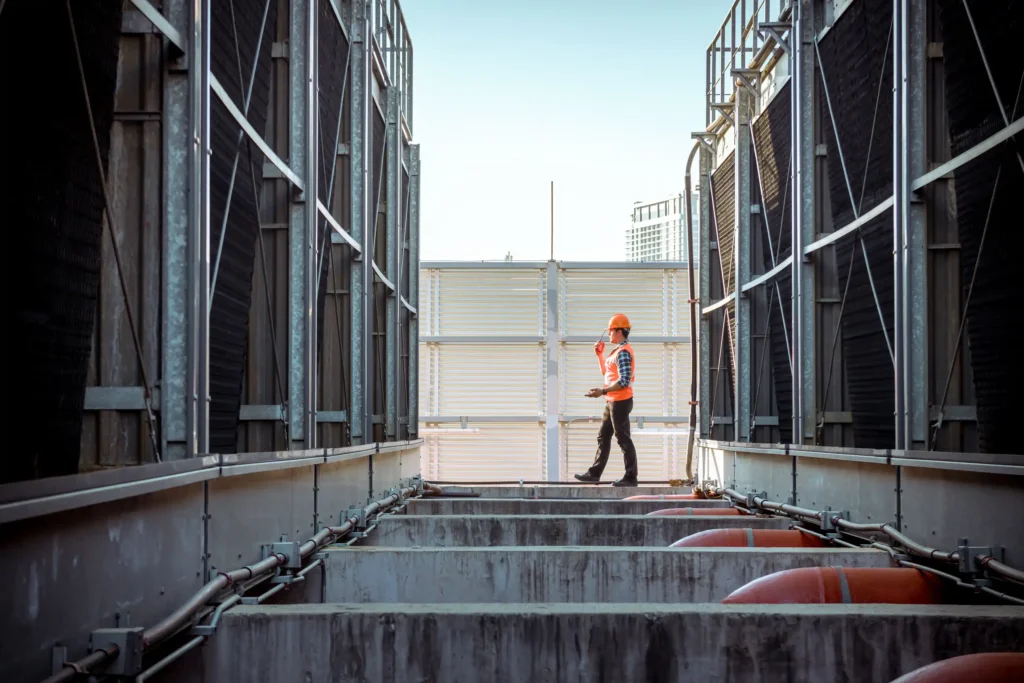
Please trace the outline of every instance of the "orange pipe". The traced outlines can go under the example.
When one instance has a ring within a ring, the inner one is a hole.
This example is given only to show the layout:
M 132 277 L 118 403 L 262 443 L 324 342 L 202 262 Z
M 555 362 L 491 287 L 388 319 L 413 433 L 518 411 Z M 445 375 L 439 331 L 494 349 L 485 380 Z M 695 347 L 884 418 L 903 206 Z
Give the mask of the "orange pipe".
M 930 664 L 902 676 L 891 683 L 960 683 L 964 681 L 976 681 L 980 683 L 1017 683 L 1024 680 L 1024 653 L 1008 652 L 973 654 L 955 657 Z
M 771 548 L 805 548 L 828 547 L 822 540 L 816 537 L 793 530 L 737 528 L 729 529 L 711 529 L 690 535 L 673 543 L 670 547 L 748 547 Z
M 781 571 L 757 579 L 738 589 L 722 600 L 723 604 L 926 604 L 940 604 L 944 602 L 943 586 L 939 578 L 911 568 L 868 568 L 808 567 Z
M 705 508 L 678 507 L 672 508 L 662 509 L 650 512 L 645 516 L 734 516 L 746 514 L 735 508 Z
M 624 498 L 625 501 L 647 501 L 670 500 L 695 500 L 700 498 L 691 492 L 690 494 L 654 494 L 636 495 Z

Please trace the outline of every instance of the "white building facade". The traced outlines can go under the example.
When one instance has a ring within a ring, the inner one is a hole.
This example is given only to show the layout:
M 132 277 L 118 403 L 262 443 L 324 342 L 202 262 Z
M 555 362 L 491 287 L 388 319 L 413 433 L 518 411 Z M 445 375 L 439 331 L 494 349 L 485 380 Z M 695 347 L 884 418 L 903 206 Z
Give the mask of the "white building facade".
M 682 194 L 678 194 L 651 202 L 638 202 L 634 204 L 630 225 L 626 232 L 626 260 L 636 262 L 665 261 L 687 261 L 687 227 L 685 221 L 685 205 Z M 699 204 L 699 194 L 693 191 L 691 199 L 694 232 L 698 229 Z M 694 259 L 698 258 L 695 250 Z

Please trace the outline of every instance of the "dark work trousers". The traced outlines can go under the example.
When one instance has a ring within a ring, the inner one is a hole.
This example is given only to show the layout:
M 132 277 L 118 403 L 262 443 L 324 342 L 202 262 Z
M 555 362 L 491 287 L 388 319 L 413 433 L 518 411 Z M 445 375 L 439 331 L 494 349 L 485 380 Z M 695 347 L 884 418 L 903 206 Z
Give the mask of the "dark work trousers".
M 620 401 L 606 402 L 601 425 L 598 436 L 598 445 L 594 463 L 589 469 L 590 474 L 599 478 L 602 474 L 607 464 L 611 447 L 611 440 L 613 433 L 623 453 L 625 467 L 625 473 L 624 478 L 628 480 L 636 480 L 638 475 L 637 468 L 637 457 L 635 448 L 631 438 L 629 417 L 633 407 L 633 398 Z

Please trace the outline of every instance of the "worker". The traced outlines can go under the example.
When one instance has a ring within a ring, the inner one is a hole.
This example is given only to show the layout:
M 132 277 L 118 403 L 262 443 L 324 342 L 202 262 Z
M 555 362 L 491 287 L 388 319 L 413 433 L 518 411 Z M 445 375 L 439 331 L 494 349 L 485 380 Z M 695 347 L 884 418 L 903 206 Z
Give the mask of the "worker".
M 601 425 L 597 439 L 598 445 L 594 462 L 586 473 L 574 475 L 577 480 L 587 483 L 598 483 L 607 464 L 611 447 L 611 438 L 614 434 L 623 453 L 625 472 L 622 478 L 613 482 L 613 486 L 621 487 L 636 486 L 638 479 L 636 451 L 630 435 L 630 416 L 633 406 L 633 384 L 635 380 L 635 355 L 628 339 L 631 327 L 630 322 L 624 314 L 615 314 L 609 321 L 607 332 L 614 347 L 608 357 L 604 358 L 605 343 L 599 340 L 594 347 L 604 379 L 604 386 L 589 390 L 587 396 L 593 398 L 605 397 L 605 404 Z

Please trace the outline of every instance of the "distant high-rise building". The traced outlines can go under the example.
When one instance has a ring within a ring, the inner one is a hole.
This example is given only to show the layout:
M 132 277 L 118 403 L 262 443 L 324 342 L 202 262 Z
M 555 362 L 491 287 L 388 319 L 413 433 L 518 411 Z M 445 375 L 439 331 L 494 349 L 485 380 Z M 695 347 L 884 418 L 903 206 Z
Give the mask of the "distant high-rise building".
M 631 223 L 626 232 L 626 260 L 643 262 L 650 261 L 687 261 L 687 255 L 685 213 L 685 205 L 682 195 L 678 194 L 661 200 L 650 202 L 636 202 L 632 210 Z M 691 199 L 694 234 L 698 228 L 699 206 L 699 194 L 693 191 Z M 694 255 L 695 265 L 699 255 L 695 251 Z

